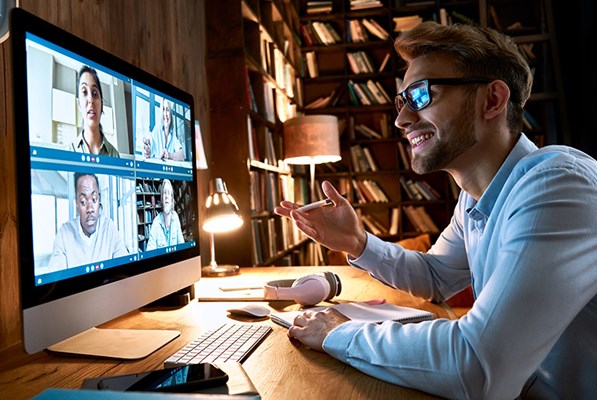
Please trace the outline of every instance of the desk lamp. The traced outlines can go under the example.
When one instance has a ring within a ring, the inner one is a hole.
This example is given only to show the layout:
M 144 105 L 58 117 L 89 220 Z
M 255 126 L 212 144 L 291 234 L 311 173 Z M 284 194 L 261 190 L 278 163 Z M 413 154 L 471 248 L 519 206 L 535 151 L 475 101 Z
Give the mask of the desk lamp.
M 285 162 L 291 164 L 310 165 L 310 181 L 311 201 L 314 201 L 315 189 L 315 164 L 341 161 L 340 151 L 338 117 L 331 115 L 303 115 L 287 120 L 284 124 L 284 148 Z
M 215 253 L 214 234 L 218 233 L 231 231 L 240 227 L 244 223 L 239 214 L 239 209 L 234 199 L 228 192 L 225 183 L 222 178 L 217 177 L 210 182 L 210 194 L 206 201 L 206 219 L 202 226 L 204 230 L 210 233 L 210 240 L 211 260 L 209 265 L 202 267 L 202 276 L 226 276 L 239 274 L 240 270 L 238 265 L 218 265 L 215 260 Z

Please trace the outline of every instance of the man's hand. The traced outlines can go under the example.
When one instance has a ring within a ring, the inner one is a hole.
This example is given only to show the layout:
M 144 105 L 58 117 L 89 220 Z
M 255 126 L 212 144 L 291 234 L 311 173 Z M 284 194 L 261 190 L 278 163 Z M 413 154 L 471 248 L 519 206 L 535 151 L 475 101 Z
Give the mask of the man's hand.
M 288 331 L 288 337 L 295 338 L 306 346 L 317 351 L 324 352 L 322 344 L 326 336 L 334 329 L 341 324 L 350 320 L 349 318 L 334 309 L 329 308 L 319 312 L 308 311 L 296 317 L 293 324 Z
M 144 137 L 143 140 L 143 154 L 145 158 L 150 158 L 151 154 L 151 139 L 147 137 Z
M 354 258 L 360 256 L 366 244 L 366 234 L 351 203 L 339 194 L 330 182 L 324 181 L 322 185 L 323 192 L 333 202 L 334 206 L 326 206 L 309 211 L 297 211 L 299 205 L 285 200 L 273 211 L 279 215 L 292 219 L 298 228 L 310 238 L 330 249 L 340 251 L 344 251 Z

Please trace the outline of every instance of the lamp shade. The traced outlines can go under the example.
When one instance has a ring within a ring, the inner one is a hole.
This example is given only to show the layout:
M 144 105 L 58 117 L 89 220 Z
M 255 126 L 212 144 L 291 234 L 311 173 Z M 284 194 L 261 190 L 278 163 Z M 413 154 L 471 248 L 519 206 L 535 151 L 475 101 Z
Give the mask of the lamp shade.
M 203 224 L 203 229 L 208 232 L 214 233 L 225 232 L 238 228 L 244 223 L 239 214 L 239 209 L 233 197 L 228 192 L 224 181 L 220 178 L 216 178 L 210 182 L 210 194 L 206 201 L 206 218 Z
M 284 154 L 285 162 L 289 164 L 299 164 L 303 165 L 316 164 L 339 161 L 341 158 L 340 151 L 338 117 L 330 115 L 304 115 L 287 120 L 284 124 Z

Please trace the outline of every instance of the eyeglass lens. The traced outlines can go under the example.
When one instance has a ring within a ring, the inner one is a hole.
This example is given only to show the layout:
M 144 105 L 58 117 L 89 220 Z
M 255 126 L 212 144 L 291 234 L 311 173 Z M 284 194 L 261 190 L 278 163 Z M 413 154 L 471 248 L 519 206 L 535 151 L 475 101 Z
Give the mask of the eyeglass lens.
M 399 94 L 396 98 L 395 105 L 399 113 L 406 102 L 412 110 L 416 111 L 420 110 L 425 107 L 430 103 L 430 98 L 427 81 L 426 80 L 415 82 L 409 86 L 404 91 Z

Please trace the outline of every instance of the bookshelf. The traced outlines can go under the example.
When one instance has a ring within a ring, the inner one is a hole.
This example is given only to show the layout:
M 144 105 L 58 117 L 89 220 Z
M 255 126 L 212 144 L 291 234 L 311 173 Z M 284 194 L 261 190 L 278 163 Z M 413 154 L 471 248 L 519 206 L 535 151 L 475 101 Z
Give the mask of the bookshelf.
M 469 23 L 495 27 L 509 33 L 530 57 L 529 62 L 535 73 L 535 86 L 527 107 L 529 125 L 524 132 L 540 146 L 564 141 L 567 131 L 550 0 L 385 0 L 355 3 L 345 0 L 314 3 L 304 0 L 226 0 L 206 4 L 208 73 L 212 131 L 212 159 L 208 168 L 211 176 L 221 176 L 238 203 L 245 223 L 239 231 L 218 235 L 216 249 L 218 261 L 242 265 L 296 265 L 313 264 L 311 257 L 324 258 L 314 246 L 288 223 L 273 213 L 273 207 L 283 198 L 303 203 L 310 202 L 307 171 L 283 164 L 282 122 L 298 113 L 337 115 L 340 121 L 342 162 L 317 165 L 317 182 L 327 179 L 348 195 L 367 228 L 387 240 L 400 240 L 426 232 L 435 235 L 448 224 L 459 191 L 448 175 L 442 172 L 419 176 L 411 171 L 408 156 L 408 144 L 394 125 L 396 116 L 393 100 L 405 66 L 393 50 L 392 41 L 398 33 L 395 28 L 404 29 L 423 20 Z
M 308 178 L 306 174 L 297 174 L 281 160 L 283 156 L 283 141 L 282 123 L 295 115 L 301 107 L 302 81 L 300 43 L 298 39 L 298 15 L 291 2 L 280 0 L 224 0 L 206 3 L 207 45 L 207 74 L 209 82 L 212 140 L 212 159 L 208 168 L 212 177 L 221 176 L 226 183 L 229 191 L 237 202 L 244 222 L 239 230 L 216 236 L 217 259 L 223 263 L 237 264 L 243 267 L 258 265 L 302 265 L 306 263 L 304 256 L 308 241 L 286 220 L 274 214 L 272 209 L 283 199 L 305 203 L 308 190 Z
M 350 0 L 330 2 L 330 6 L 315 11 L 306 0 L 301 0 L 299 6 L 300 27 L 303 61 L 306 66 L 303 82 L 304 113 L 336 114 L 346 128 L 341 134 L 342 161 L 338 164 L 317 166 L 317 181 L 327 179 L 349 194 L 349 199 L 357 210 L 366 229 L 387 240 L 395 241 L 425 233 L 436 235 L 448 224 L 459 191 L 448 174 L 442 172 L 419 176 L 411 171 L 408 155 L 408 143 L 393 124 L 396 114 L 393 103 L 405 65 L 394 52 L 392 42 L 401 29 L 405 30 L 423 20 L 434 20 L 443 24 L 468 23 L 494 27 L 513 36 L 535 74 L 533 93 L 527 105 L 527 125 L 523 131 L 540 146 L 563 142 L 567 131 L 561 81 L 550 0 L 513 1 L 509 0 L 418 0 L 391 0 L 371 1 L 361 8 L 355 8 Z M 338 36 L 340 40 L 323 40 L 327 36 Z M 336 33 L 320 32 L 330 26 Z
M 527 60 L 534 74 L 534 82 L 531 96 L 525 109 L 525 123 L 524 132 L 539 146 L 550 144 L 561 144 L 570 143 L 570 135 L 566 110 L 559 53 L 557 45 L 552 0 L 528 0 L 519 2 L 503 0 L 490 0 L 482 3 L 481 14 L 481 23 L 501 31 L 513 37 L 519 48 Z
M 137 209 L 138 239 L 138 246 L 141 251 L 145 251 L 147 241 L 148 241 L 152 223 L 154 219 L 161 211 L 160 179 L 138 179 L 136 188 L 137 198 Z

